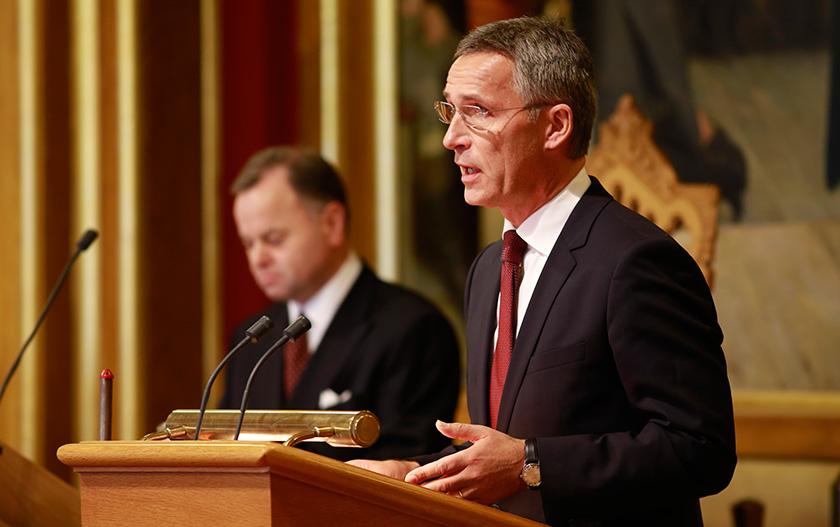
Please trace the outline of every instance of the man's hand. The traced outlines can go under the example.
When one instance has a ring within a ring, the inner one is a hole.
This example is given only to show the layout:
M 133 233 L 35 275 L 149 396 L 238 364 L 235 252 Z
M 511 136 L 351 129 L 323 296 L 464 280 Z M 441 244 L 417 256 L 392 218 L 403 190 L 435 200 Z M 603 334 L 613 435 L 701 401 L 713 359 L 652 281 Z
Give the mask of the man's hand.
M 525 487 L 519 476 L 525 461 L 524 440 L 514 438 L 490 428 L 482 426 L 457 423 L 444 423 L 438 420 L 437 428 L 444 435 L 450 438 L 471 441 L 473 445 L 461 451 L 444 457 L 432 463 L 418 467 L 407 474 L 405 481 L 481 503 L 486 505 L 511 495 Z
M 348 464 L 371 471 L 400 480 L 404 480 L 406 475 L 413 469 L 418 467 L 419 463 L 413 461 L 393 460 L 377 461 L 377 460 L 355 459 L 346 462 Z

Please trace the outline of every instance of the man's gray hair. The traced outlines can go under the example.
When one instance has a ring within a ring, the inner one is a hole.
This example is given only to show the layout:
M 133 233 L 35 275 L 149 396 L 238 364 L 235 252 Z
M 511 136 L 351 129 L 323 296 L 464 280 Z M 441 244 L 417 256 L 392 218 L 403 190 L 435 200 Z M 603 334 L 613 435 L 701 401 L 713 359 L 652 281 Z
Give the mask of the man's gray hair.
M 476 28 L 463 38 L 456 51 L 454 58 L 477 52 L 494 52 L 507 57 L 513 61 L 513 87 L 525 105 L 545 104 L 549 105 L 563 103 L 571 107 L 573 118 L 573 128 L 570 140 L 569 157 L 574 159 L 587 155 L 596 113 L 596 98 L 593 60 L 584 43 L 571 29 L 566 28 L 561 20 L 545 17 L 522 17 L 494 22 Z

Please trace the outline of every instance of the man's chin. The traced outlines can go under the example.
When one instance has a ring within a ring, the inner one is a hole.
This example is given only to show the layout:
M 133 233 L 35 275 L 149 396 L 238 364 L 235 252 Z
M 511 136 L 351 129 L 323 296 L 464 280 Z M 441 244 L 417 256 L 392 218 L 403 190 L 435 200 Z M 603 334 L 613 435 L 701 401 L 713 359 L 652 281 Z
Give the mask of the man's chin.
M 289 300 L 289 296 L 286 291 L 281 291 L 276 288 L 260 287 L 265 296 L 273 303 L 286 302 Z
M 483 207 L 491 208 L 495 206 L 488 197 L 479 192 L 472 191 L 465 189 L 464 195 L 464 199 L 466 203 L 472 206 Z

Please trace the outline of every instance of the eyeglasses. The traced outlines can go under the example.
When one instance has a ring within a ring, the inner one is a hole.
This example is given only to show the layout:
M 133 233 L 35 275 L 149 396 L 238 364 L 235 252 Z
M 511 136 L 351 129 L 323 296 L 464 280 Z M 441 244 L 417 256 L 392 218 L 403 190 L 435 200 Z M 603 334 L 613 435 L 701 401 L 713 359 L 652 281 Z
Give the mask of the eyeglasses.
M 438 118 L 443 124 L 450 124 L 456 113 L 460 113 L 465 124 L 470 128 L 476 131 L 482 131 L 487 129 L 487 118 L 490 114 L 512 110 L 540 108 L 546 106 L 545 104 L 531 105 L 492 110 L 489 110 L 479 106 L 471 105 L 465 105 L 460 107 L 456 107 L 450 103 L 442 101 L 436 101 L 434 105 Z

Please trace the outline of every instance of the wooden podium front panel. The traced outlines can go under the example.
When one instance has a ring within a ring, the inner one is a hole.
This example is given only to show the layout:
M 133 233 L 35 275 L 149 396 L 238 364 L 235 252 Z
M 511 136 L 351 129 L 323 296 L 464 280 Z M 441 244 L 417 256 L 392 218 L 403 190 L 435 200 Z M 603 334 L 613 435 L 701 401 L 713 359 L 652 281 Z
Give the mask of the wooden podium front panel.
M 82 492 L 82 526 L 87 527 L 134 525 L 138 526 L 206 522 L 210 525 L 316 527 L 337 523 L 345 527 L 368 527 L 372 525 L 390 525 L 426 527 L 456 526 L 461 527 L 537 527 L 541 524 L 484 506 L 409 484 L 298 449 L 270 443 L 237 441 L 174 441 L 170 442 L 93 442 L 65 445 L 59 449 L 58 458 L 80 473 Z
M 419 515 L 416 508 L 402 508 L 394 506 L 389 495 L 384 495 L 379 499 L 373 499 L 364 492 L 354 494 L 344 493 L 340 483 L 333 488 L 310 485 L 283 478 L 273 478 L 272 485 L 273 526 L 306 526 L 341 525 L 341 527 L 366 527 L 384 525 L 397 525 L 403 527 L 420 527 L 475 526 L 474 520 L 463 518 L 464 521 L 457 521 L 446 514 L 441 515 L 427 509 L 428 515 Z M 500 524 L 482 523 L 483 526 Z
M 253 474 L 200 472 L 157 472 L 84 472 L 81 477 L 82 527 L 118 526 L 130 525 L 140 527 L 149 526 L 198 524 L 252 527 L 256 525 L 271 525 L 270 474 L 266 472 Z

